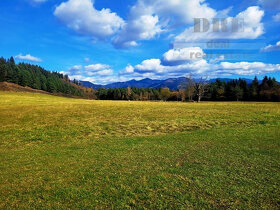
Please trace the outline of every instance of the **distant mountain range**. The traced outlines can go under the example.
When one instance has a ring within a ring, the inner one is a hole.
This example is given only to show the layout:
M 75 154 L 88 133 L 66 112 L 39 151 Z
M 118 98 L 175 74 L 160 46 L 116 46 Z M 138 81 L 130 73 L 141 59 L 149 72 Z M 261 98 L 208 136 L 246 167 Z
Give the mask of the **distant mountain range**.
M 180 77 L 178 78 L 171 78 L 164 80 L 154 80 L 147 78 L 142 80 L 136 81 L 138 80 L 132 80 L 124 82 L 119 82 L 113 83 L 106 85 L 97 85 L 87 81 L 80 81 L 83 86 L 95 89 L 104 88 L 125 88 L 129 87 L 146 88 L 158 88 L 167 87 L 172 90 L 175 90 L 183 84 L 187 82 L 185 77 Z M 212 79 L 207 81 L 210 83 L 214 82 L 218 79 L 227 82 L 232 80 L 233 79 L 225 78 L 218 78 L 216 79 Z M 246 79 L 242 78 L 242 79 L 247 81 L 248 85 L 249 84 L 253 81 L 250 79 Z

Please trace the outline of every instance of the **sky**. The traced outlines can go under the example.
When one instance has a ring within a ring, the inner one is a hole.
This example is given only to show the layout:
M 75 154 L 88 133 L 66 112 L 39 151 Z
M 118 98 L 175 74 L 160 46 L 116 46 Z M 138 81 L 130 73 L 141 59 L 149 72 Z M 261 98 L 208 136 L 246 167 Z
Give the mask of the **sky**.
M 195 77 L 214 78 L 252 78 L 256 75 L 260 79 L 265 75 L 274 77 L 280 82 L 280 0 L 233 0 L 229 1 L 207 0 L 48 0 L 0 0 L 0 56 L 7 58 L 13 56 L 17 63 L 24 62 L 42 66 L 47 70 L 61 72 L 79 80 L 92 82 L 96 84 L 105 84 L 134 79 L 138 80 L 146 78 L 157 79 L 173 78 L 191 75 Z

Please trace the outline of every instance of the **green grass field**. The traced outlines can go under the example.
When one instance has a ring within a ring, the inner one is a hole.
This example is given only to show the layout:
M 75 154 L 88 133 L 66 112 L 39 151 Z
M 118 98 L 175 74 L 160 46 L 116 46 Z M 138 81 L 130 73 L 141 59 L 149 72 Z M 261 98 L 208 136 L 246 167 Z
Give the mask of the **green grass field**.
M 142 209 L 146 208 L 161 209 L 223 208 L 240 209 L 280 209 L 280 103 L 184 103 L 105 101 L 93 101 L 58 97 L 40 94 L 0 92 L 0 209 L 15 208 L 26 209 L 35 208 L 52 209 L 69 208 L 73 209 L 82 208 L 133 208 Z

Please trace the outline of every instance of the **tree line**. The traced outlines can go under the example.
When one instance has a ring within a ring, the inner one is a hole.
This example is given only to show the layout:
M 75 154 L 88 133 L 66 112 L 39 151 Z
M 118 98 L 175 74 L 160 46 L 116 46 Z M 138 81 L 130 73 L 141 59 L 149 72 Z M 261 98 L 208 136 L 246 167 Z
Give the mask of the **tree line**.
M 253 81 L 249 84 L 244 80 L 240 79 L 236 80 L 232 80 L 228 82 L 226 82 L 219 80 L 215 82 L 208 85 L 205 97 L 206 100 L 221 101 L 276 101 L 280 101 L 280 84 L 273 78 L 265 76 L 260 83 L 256 76 Z
M 79 96 L 83 96 L 83 93 L 75 84 L 71 83 L 67 75 L 64 75 L 57 72 L 50 72 L 46 70 L 39 66 L 23 63 L 15 64 L 14 58 L 12 57 L 9 59 L 0 58 L 0 82 L 9 82 L 17 84 L 23 86 L 32 87 L 30 88 L 46 91 L 52 93 L 60 93 L 68 95 Z
M 52 93 L 61 93 L 67 95 L 85 97 L 90 99 L 103 100 L 121 100 L 144 101 L 156 101 L 160 100 L 165 101 L 196 101 L 198 102 L 202 100 L 207 101 L 280 101 L 280 84 L 275 80 L 277 79 L 265 76 L 260 83 L 257 77 L 250 83 L 243 79 L 239 79 L 228 81 L 224 81 L 217 79 L 215 82 L 209 83 L 205 79 L 195 80 L 190 76 L 186 78 L 186 83 L 179 85 L 178 89 L 173 91 L 166 87 L 157 89 L 151 88 L 138 88 L 134 87 L 122 88 L 115 88 L 111 89 L 102 88 L 95 90 L 91 88 L 87 88 L 80 85 L 79 81 L 75 80 L 71 81 L 67 75 L 64 75 L 57 72 L 50 72 L 36 65 L 27 64 L 23 63 L 15 64 L 13 57 L 9 59 L 0 58 L 0 82 L 4 81 L 14 83 L 23 86 L 27 86 L 36 89 L 46 91 Z
M 201 100 L 208 101 L 280 101 L 280 84 L 275 80 L 277 79 L 265 76 L 260 83 L 256 76 L 250 84 L 245 80 L 241 79 L 236 79 L 229 81 L 223 81 L 218 79 L 214 82 L 210 83 L 203 79 L 196 81 L 190 78 L 187 78 L 187 82 L 180 85 L 176 91 L 173 91 L 166 87 L 158 89 L 148 88 L 138 88 L 134 87 L 122 88 L 116 88 L 108 89 L 102 88 L 93 91 L 94 99 L 103 100 L 122 100 L 145 101 L 153 100 L 154 101 L 160 100 L 165 101 L 195 101 L 200 102 Z

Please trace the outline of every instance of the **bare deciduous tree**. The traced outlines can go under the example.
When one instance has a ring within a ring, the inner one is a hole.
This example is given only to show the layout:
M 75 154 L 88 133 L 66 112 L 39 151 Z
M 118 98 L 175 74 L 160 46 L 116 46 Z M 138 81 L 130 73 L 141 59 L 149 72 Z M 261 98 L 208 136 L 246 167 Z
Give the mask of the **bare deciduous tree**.
M 127 100 L 131 100 L 130 99 L 132 92 L 131 88 L 129 86 L 127 89 L 127 97 L 126 95 Z
M 197 98 L 197 102 L 200 102 L 202 97 L 203 97 L 207 89 L 208 84 L 206 80 L 207 79 L 200 78 L 200 80 L 196 82 L 194 82 L 194 84 L 195 94 Z
M 178 92 L 178 97 L 182 100 L 180 101 L 185 102 L 186 98 L 186 91 L 184 89 L 180 89 Z
M 195 81 L 193 79 L 191 74 L 185 79 L 187 80 L 186 83 L 186 96 L 187 96 L 189 101 L 193 101 L 193 97 L 195 92 Z

